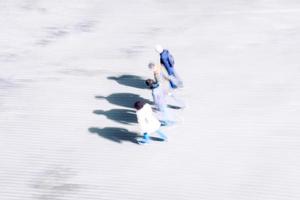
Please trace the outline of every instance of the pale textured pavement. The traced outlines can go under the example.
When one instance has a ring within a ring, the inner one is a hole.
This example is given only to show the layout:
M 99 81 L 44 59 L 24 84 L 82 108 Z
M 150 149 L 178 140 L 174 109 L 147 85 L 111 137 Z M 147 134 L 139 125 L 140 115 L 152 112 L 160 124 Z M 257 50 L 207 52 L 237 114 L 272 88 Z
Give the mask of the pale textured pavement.
M 295 0 L 264 0 L 248 1 L 196 0 L 192 1 L 166 0 L 117 1 L 77 0 L 69 1 L 49 0 L 0 0 L 0 200 L 72 200 L 76 199 L 99 200 L 202 200 L 300 200 L 300 192 L 300 2 Z M 130 105 L 137 98 L 152 98 L 149 91 L 139 87 L 143 79 L 151 76 L 146 66 L 150 60 L 159 61 L 152 47 L 158 42 L 171 50 L 176 60 L 176 66 L 185 83 L 185 87 L 179 94 L 188 104 L 188 108 L 174 112 L 181 122 L 165 130 L 170 140 L 166 143 L 155 141 L 145 147 L 134 143 L 133 137 L 138 132 Z M 131 76 L 118 82 L 111 77 L 118 77 L 126 74 Z

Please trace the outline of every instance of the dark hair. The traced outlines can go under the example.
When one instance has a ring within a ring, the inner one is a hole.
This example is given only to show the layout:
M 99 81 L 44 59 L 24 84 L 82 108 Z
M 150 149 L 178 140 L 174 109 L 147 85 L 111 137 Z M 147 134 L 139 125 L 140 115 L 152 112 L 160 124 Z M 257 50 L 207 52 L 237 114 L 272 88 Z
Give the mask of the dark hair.
M 152 79 L 147 79 L 145 82 L 147 86 L 151 88 L 154 82 L 154 80 Z
M 146 102 L 141 101 L 137 101 L 134 103 L 134 107 L 136 110 L 140 110 L 142 107 L 143 109 L 143 107 L 145 103 Z
M 159 87 L 159 83 L 154 81 L 153 79 L 147 79 L 145 82 L 147 86 L 151 89 L 155 89 L 155 88 Z

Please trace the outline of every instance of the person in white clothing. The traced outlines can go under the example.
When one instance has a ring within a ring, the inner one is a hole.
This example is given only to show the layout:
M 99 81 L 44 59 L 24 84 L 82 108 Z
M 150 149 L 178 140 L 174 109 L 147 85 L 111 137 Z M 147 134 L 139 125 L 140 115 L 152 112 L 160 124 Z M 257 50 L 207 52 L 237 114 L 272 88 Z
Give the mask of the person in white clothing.
M 135 102 L 134 106 L 136 110 L 137 119 L 143 138 L 137 142 L 141 143 L 139 144 L 148 143 L 150 139 L 149 133 L 150 134 L 151 134 L 155 132 L 160 136 L 162 140 L 166 140 L 167 138 L 160 130 L 161 124 L 157 118 L 155 116 L 150 105 L 142 101 L 138 101 L 136 102 Z

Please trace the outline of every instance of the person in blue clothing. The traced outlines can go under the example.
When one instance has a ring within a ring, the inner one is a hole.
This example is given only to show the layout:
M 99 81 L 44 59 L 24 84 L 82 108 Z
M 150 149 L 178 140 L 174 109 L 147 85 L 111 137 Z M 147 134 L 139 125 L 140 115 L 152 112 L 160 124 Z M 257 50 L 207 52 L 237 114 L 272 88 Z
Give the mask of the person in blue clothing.
M 167 49 L 164 49 L 161 45 L 157 45 L 156 44 L 155 49 L 160 55 L 160 62 L 165 68 L 167 72 L 170 77 L 170 86 L 174 89 L 179 87 L 183 87 L 183 84 L 180 78 L 176 72 L 174 66 L 174 59 L 173 57 Z

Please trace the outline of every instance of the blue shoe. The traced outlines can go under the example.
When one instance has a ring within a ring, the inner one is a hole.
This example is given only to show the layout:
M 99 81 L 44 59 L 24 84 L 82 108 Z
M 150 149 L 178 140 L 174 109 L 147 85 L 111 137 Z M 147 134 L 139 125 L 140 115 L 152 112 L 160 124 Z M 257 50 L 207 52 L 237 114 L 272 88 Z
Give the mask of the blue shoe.
M 149 143 L 150 139 L 149 135 L 147 134 L 149 133 L 144 133 L 143 138 L 137 140 L 138 143 L 141 144 L 145 144 Z

